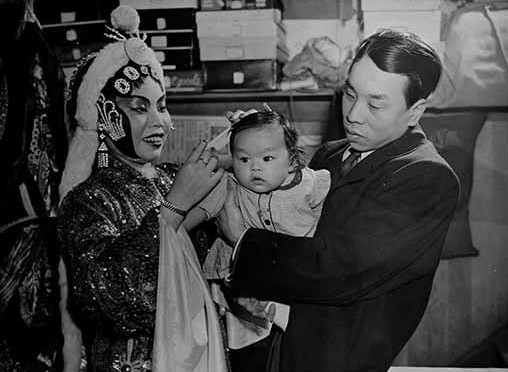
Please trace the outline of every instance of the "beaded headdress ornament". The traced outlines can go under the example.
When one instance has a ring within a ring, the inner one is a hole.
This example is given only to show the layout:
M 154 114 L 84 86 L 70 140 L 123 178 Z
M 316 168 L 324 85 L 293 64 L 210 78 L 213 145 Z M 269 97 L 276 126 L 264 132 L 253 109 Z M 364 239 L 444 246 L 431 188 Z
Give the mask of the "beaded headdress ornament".
M 153 50 L 148 47 L 139 32 L 139 16 L 135 9 L 126 5 L 121 5 L 111 12 L 111 23 L 114 28 L 108 28 L 107 38 L 115 40 L 97 53 L 88 70 L 83 77 L 82 81 L 77 93 L 77 101 L 75 118 L 78 124 L 76 131 L 71 141 L 60 188 L 60 194 L 61 200 L 73 187 L 82 182 L 90 175 L 97 151 L 99 166 L 107 165 L 107 149 L 103 142 L 106 132 L 113 140 L 125 136 L 120 115 L 116 108 L 116 104 L 103 96 L 101 92 L 111 78 L 117 75 L 113 85 L 119 96 L 128 96 L 132 91 L 133 82 L 144 76 L 150 75 L 163 87 L 163 75 L 162 68 L 155 56 Z M 117 30 L 125 32 L 129 37 L 125 36 Z

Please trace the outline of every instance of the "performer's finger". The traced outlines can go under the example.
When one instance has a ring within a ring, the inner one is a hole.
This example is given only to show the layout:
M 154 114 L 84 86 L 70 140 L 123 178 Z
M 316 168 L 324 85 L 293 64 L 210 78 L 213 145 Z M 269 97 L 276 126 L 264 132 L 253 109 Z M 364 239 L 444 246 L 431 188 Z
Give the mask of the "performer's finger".
M 262 106 L 264 110 L 265 111 L 269 112 L 273 112 L 272 108 L 265 102 L 262 105 Z
M 190 154 L 186 160 L 186 163 L 195 162 L 199 160 L 199 159 L 202 155 L 206 147 L 207 141 L 205 140 L 201 140 L 197 145 Z

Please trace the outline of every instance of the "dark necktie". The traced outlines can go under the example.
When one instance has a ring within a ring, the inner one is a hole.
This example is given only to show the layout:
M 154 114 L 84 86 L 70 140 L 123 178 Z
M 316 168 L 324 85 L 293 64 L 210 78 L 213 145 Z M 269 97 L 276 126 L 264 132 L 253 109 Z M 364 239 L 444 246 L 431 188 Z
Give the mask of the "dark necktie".
M 361 152 L 355 150 L 351 148 L 350 150 L 350 154 L 345 160 L 344 159 L 340 165 L 340 173 L 343 178 L 360 160 Z

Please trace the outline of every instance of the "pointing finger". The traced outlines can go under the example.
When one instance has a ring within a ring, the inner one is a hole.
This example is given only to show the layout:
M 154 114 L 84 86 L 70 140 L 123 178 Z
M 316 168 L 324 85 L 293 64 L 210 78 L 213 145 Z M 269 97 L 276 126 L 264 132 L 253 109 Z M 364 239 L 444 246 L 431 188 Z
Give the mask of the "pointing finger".
M 198 144 L 193 150 L 186 160 L 186 163 L 194 162 L 198 161 L 206 147 L 207 142 L 204 140 L 203 140 L 198 143 Z

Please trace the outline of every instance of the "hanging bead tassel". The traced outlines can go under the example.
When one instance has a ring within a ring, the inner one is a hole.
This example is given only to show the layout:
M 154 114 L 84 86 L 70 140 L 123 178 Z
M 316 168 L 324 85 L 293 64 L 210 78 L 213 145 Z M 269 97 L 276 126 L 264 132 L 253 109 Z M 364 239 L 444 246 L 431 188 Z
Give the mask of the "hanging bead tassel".
M 101 168 L 107 168 L 109 165 L 109 159 L 107 146 L 103 140 L 104 134 L 101 133 L 100 138 L 100 143 L 99 147 L 97 151 L 98 163 L 98 167 Z

